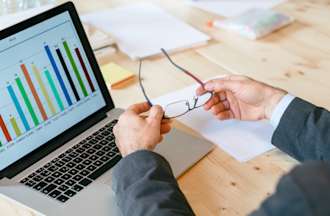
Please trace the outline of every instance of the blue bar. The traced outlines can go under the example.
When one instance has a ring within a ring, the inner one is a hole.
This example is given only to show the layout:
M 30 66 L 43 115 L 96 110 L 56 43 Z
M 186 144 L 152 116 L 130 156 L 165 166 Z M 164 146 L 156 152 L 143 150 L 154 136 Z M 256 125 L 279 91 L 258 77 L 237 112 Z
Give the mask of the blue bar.
M 12 100 L 20 117 L 21 120 L 27 132 L 28 131 L 30 130 L 30 127 L 24 114 L 20 104 L 19 103 L 19 102 L 15 93 L 12 87 L 13 86 L 8 86 L 7 89 Z
M 57 78 L 60 84 L 62 90 L 69 105 L 70 107 L 72 104 L 72 102 L 70 97 L 66 88 L 63 80 L 60 73 L 54 58 L 53 55 L 52 55 L 48 45 L 46 45 L 45 48 L 46 51 L 49 59 L 55 72 Z

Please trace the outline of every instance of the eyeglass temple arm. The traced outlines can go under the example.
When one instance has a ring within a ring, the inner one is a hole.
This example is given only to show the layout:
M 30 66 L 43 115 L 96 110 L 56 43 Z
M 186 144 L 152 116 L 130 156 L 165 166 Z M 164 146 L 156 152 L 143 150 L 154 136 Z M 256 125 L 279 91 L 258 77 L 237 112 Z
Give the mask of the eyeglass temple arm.
M 141 70 L 142 64 L 142 60 L 140 60 L 139 67 L 139 84 L 143 94 L 145 98 L 146 99 L 148 104 L 149 104 L 152 108 L 153 104 L 147 95 L 144 87 L 142 84 Z
M 167 58 L 171 63 L 173 65 L 185 73 L 192 78 L 197 82 L 203 87 L 204 87 L 204 83 L 194 75 L 190 72 L 178 65 L 173 61 L 165 50 L 166 49 L 161 48 L 161 50 Z

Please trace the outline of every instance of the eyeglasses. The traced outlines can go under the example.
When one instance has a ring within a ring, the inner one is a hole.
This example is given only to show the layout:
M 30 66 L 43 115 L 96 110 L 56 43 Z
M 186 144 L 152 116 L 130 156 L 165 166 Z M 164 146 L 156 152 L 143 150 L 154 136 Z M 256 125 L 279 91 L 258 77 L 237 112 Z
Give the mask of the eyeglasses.
M 165 118 L 170 119 L 180 117 L 197 108 L 201 107 L 211 100 L 213 93 L 211 92 L 205 92 L 205 93 L 199 96 L 195 96 L 192 100 L 181 100 L 172 102 L 166 105 L 164 109 L 165 113 L 165 115 L 164 113 Z M 170 62 L 171 64 L 184 73 L 193 79 L 203 87 L 204 87 L 204 83 L 194 75 L 192 73 L 178 65 L 171 59 L 167 52 L 163 49 L 161 49 L 162 52 Z M 147 95 L 144 87 L 142 83 L 141 69 L 142 67 L 142 60 L 140 60 L 139 69 L 139 83 L 143 94 L 146 100 L 150 106 L 153 106 L 153 104 Z

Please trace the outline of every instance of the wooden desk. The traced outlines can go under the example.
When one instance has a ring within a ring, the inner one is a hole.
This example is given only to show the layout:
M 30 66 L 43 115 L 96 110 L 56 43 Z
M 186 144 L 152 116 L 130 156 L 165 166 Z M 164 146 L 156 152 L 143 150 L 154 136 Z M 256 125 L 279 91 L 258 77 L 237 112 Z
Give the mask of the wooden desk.
M 273 85 L 281 87 L 296 95 L 322 106 L 330 108 L 330 60 L 330 28 L 328 24 L 330 17 L 330 6 L 328 0 L 292 0 L 276 8 L 294 16 L 297 20 L 294 24 L 257 42 L 247 40 L 236 35 L 215 29 L 209 29 L 204 25 L 209 19 L 222 18 L 184 5 L 184 1 L 172 0 L 153 0 L 152 2 L 159 5 L 172 14 L 184 20 L 198 29 L 215 38 L 207 46 L 174 54 L 174 59 L 181 65 L 195 72 L 203 79 L 209 78 L 220 74 L 233 73 L 245 74 Z M 179 179 L 180 186 L 191 204 L 197 215 L 245 215 L 258 207 L 261 201 L 272 193 L 279 178 L 297 163 L 286 155 L 277 150 L 270 152 L 245 163 L 239 163 L 218 147 Z M 146 60 L 143 67 L 144 81 L 152 97 L 155 97 L 191 84 L 191 81 L 179 73 L 175 72 L 165 59 L 157 57 Z M 141 92 L 136 82 L 126 88 L 112 91 L 112 96 L 117 106 L 124 107 L 143 100 Z M 128 0 L 93 0 L 75 0 L 80 13 L 83 13 L 138 1 Z M 132 71 L 137 71 L 138 65 L 121 53 L 111 57 L 98 59 L 101 64 L 113 61 Z M 252 147 L 254 143 L 245 143 Z

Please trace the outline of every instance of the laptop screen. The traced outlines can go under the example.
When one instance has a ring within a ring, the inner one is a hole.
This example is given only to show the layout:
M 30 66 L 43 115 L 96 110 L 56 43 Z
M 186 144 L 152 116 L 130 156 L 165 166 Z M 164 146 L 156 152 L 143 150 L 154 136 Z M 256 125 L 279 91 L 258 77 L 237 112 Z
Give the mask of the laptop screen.
M 71 18 L 69 12 L 65 12 L 22 31 L 4 39 L 0 40 L 0 137 L 0 171 L 26 155 L 107 105 L 97 82 Z

